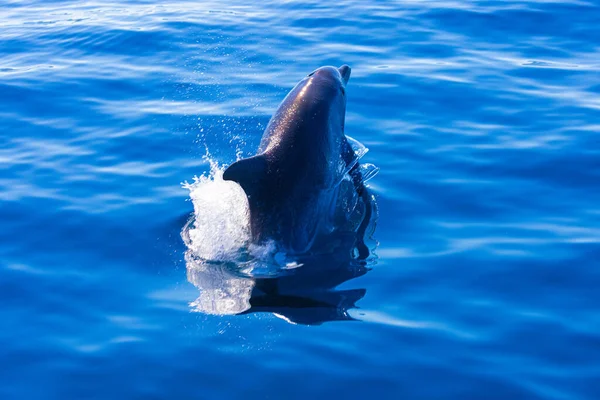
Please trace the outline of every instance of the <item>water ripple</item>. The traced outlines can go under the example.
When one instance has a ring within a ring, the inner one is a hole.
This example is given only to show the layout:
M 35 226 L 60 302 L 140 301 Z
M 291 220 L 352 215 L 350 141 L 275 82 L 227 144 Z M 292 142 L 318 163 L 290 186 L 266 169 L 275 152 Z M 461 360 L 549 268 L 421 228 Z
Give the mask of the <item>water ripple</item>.
M 3 398 L 238 398 L 360 398 L 498 398 L 593 399 L 600 397 L 598 294 L 600 247 L 599 81 L 598 3 L 586 0 L 466 1 L 445 0 L 260 2 L 112 1 L 6 0 L 0 8 L 0 255 L 0 291 L 3 295 L 0 393 Z M 379 176 L 370 182 L 380 209 L 378 262 L 368 274 L 344 283 L 340 289 L 365 291 L 350 321 L 311 326 L 293 325 L 271 314 L 220 317 L 187 312 L 199 293 L 187 280 L 179 232 L 192 207 L 180 183 L 208 170 L 205 153 L 225 164 L 254 150 L 273 110 L 297 80 L 322 64 L 352 65 L 345 131 L 371 148 L 365 159 L 382 167 Z

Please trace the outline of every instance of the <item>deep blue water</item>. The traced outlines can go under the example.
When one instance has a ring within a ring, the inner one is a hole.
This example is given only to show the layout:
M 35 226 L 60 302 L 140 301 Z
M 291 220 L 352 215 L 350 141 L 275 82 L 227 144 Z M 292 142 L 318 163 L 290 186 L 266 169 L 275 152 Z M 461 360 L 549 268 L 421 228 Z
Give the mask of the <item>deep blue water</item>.
M 0 399 L 280 399 L 331 398 L 438 399 L 599 399 L 600 390 L 600 7 L 595 1 L 443 1 L 238 2 L 154 1 L 90 2 L 34 0 L 5 0 L 0 6 L 0 359 Z M 196 313 L 191 305 L 200 291 L 188 281 L 181 230 L 193 206 L 181 183 L 207 171 L 206 149 L 223 164 L 234 161 L 236 147 L 251 155 L 272 112 L 295 82 L 317 67 L 345 63 L 354 68 L 347 90 L 346 132 L 371 148 L 364 158 L 382 169 L 370 183 L 379 205 L 377 261 L 366 274 L 345 282 L 340 288 L 363 290 L 352 320 L 294 325 L 268 312 L 223 316 Z

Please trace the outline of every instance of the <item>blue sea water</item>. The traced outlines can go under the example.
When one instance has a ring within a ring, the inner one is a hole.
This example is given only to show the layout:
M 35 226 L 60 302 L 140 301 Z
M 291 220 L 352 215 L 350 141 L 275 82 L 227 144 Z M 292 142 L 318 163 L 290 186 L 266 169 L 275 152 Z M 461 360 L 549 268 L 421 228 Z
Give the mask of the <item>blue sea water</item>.
M 600 6 L 596 1 L 574 0 L 483 1 L 477 0 L 289 2 L 193 1 L 109 1 L 3 0 L 0 9 L 0 399 L 302 399 L 306 398 L 457 399 L 599 399 L 600 393 Z M 347 90 L 346 132 L 371 149 L 363 160 L 377 164 L 381 172 L 369 182 L 379 207 L 377 259 L 366 273 L 343 283 L 339 289 L 362 291 L 349 320 L 287 321 L 268 311 L 241 315 L 215 315 L 199 312 L 192 306 L 200 293 L 187 274 L 184 243 L 180 233 L 193 207 L 181 183 L 210 170 L 206 152 L 225 165 L 254 151 L 270 116 L 292 85 L 317 67 L 345 63 L 354 69 Z

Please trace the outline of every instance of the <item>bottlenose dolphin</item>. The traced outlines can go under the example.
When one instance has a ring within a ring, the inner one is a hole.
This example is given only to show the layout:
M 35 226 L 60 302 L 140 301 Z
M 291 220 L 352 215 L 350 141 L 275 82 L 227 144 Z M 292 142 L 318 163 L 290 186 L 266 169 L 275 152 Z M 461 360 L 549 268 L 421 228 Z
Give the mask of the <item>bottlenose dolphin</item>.
M 347 207 L 357 207 L 357 199 L 362 198 L 363 222 L 357 229 L 364 231 L 371 216 L 371 200 L 364 187 L 358 166 L 358 159 L 344 132 L 346 101 L 345 89 L 349 79 L 351 70 L 346 64 L 339 68 L 328 66 L 319 68 L 304 78 L 289 92 L 268 123 L 256 155 L 233 163 L 224 171 L 223 179 L 237 182 L 246 193 L 249 203 L 252 241 L 260 243 L 272 238 L 290 254 L 300 254 L 309 250 L 320 234 L 334 231 L 339 223 L 334 217 L 336 204 L 343 204 Z M 341 182 L 348 177 L 354 187 L 352 194 L 347 190 L 341 190 Z M 358 243 L 359 252 L 363 254 L 369 253 L 364 244 Z M 345 195 L 349 200 L 339 199 Z

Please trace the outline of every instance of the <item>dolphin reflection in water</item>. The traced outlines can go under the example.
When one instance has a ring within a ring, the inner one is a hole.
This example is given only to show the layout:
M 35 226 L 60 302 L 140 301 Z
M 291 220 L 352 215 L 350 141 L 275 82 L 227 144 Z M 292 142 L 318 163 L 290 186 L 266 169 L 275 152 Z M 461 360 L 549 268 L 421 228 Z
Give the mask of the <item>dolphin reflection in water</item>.
M 348 312 L 367 293 L 365 288 L 340 290 L 335 288 L 343 283 L 366 274 L 369 269 L 367 261 L 355 258 L 351 250 L 356 240 L 350 232 L 343 235 L 336 235 L 335 244 L 329 243 L 329 252 L 298 257 L 298 267 L 278 271 L 276 275 L 256 277 L 242 271 L 237 263 L 210 263 L 195 257 L 192 251 L 186 252 L 187 280 L 200 290 L 200 296 L 191 304 L 192 310 L 215 315 L 230 315 L 263 312 L 271 313 L 291 323 L 317 325 L 327 321 L 355 320 Z

